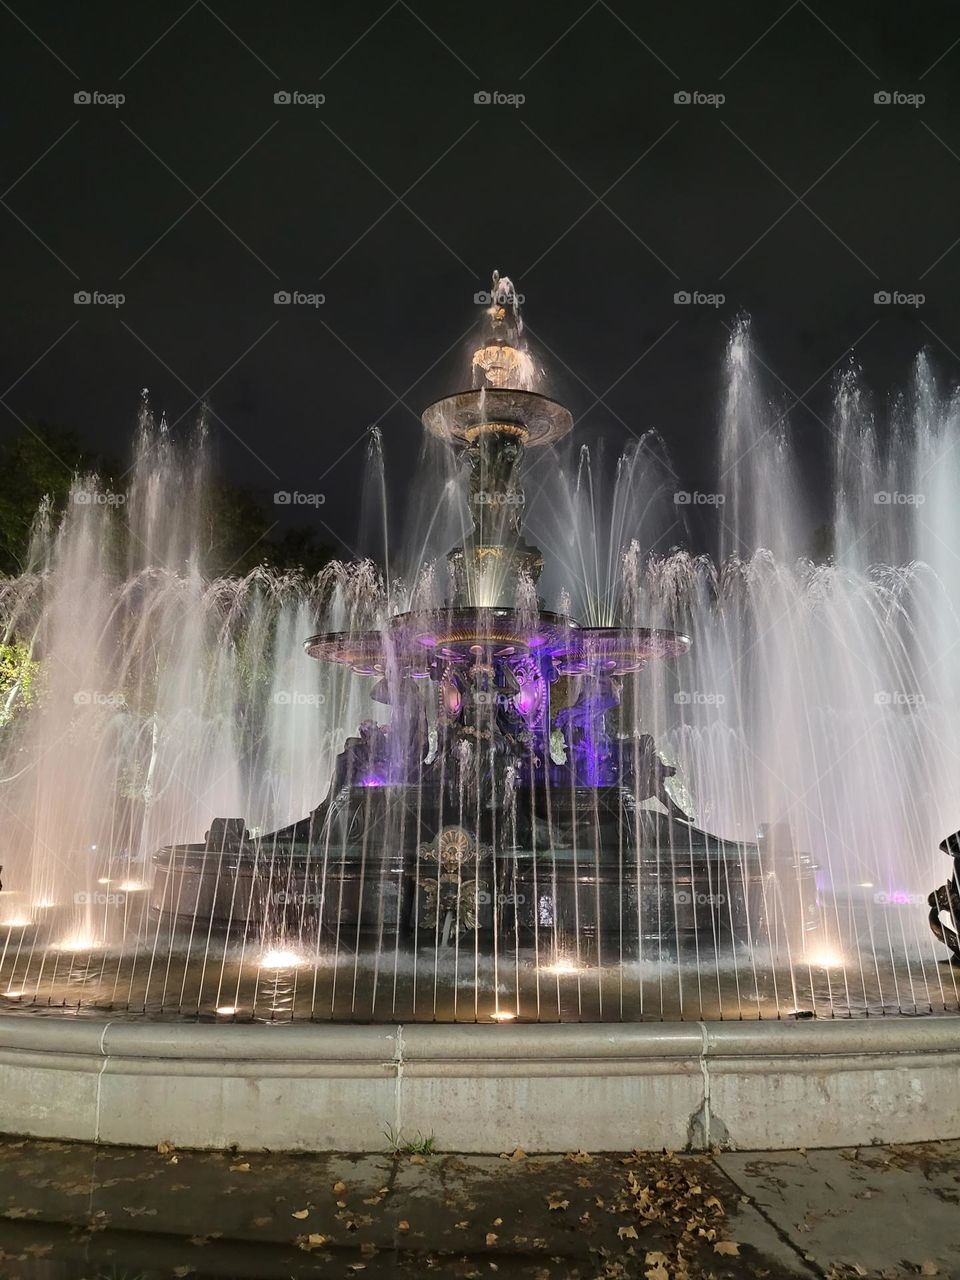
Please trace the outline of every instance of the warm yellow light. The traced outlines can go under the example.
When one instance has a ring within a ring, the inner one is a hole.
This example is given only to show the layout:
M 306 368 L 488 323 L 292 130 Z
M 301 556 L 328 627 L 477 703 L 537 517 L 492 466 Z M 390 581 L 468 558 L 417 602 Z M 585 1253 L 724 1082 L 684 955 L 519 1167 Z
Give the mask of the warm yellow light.
M 25 993 L 21 990 L 9 990 L 3 993 L 5 998 L 16 1000 L 22 998 Z
M 24 916 L 16 916 L 4 919 L 0 924 L 2 927 L 11 928 L 27 928 L 32 922 L 31 918 Z
M 492 1020 L 503 1022 L 514 1020 L 517 1016 L 515 1012 L 504 1010 L 497 1010 L 491 1014 Z
M 873 888 L 875 883 L 867 881 L 865 882 L 860 882 L 859 887 L 866 888 Z
M 804 962 L 813 967 L 826 969 L 843 968 L 846 962 L 843 953 L 829 945 L 823 945 L 805 953 Z
M 236 1014 L 237 1010 L 237 1007 L 232 1005 L 225 1005 L 217 1007 L 216 1011 L 219 1016 L 228 1016 Z
M 296 967 L 304 962 L 299 953 L 291 949 L 276 948 L 266 951 L 260 961 L 260 967 L 273 970 Z
M 117 889 L 122 892 L 136 892 L 144 890 L 147 886 L 142 882 L 133 880 L 121 881 Z
M 78 931 L 67 936 L 54 946 L 55 950 L 66 952 L 78 952 L 94 950 L 101 945 L 99 940 L 89 933 L 84 931 Z
M 577 974 L 581 972 L 583 967 L 572 960 L 566 959 L 562 959 L 546 967 L 546 972 L 556 976 L 567 976 Z

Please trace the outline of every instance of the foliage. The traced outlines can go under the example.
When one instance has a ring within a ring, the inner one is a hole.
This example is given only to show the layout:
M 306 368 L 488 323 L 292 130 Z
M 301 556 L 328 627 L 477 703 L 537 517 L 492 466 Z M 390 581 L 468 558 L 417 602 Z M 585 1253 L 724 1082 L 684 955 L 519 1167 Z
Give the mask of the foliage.
M 12 720 L 18 706 L 31 706 L 36 698 L 39 663 L 32 658 L 29 646 L 21 641 L 0 645 L 0 727 Z
M 424 1136 L 419 1130 L 415 1139 L 403 1140 L 401 1132 L 388 1125 L 384 1132 L 388 1142 L 390 1150 L 394 1154 L 423 1155 L 434 1154 L 436 1150 L 434 1135 Z
M 25 568 L 33 522 L 42 500 L 48 496 L 55 511 L 62 510 L 67 501 L 74 473 L 95 468 L 97 460 L 70 434 L 38 422 L 30 427 L 26 425 L 0 449 L 0 572 L 18 574 Z
M 26 424 L 0 450 L 0 573 L 17 575 L 26 569 L 33 523 L 42 500 L 48 498 L 55 521 L 66 505 L 74 475 L 95 471 L 111 490 L 110 478 L 118 468 L 83 447 L 73 435 L 41 423 Z M 205 506 L 206 540 L 200 551 L 203 570 L 212 576 L 227 575 L 243 576 L 258 565 L 316 573 L 334 557 L 334 549 L 322 542 L 313 526 L 278 529 L 274 507 L 250 491 L 221 482 L 212 483 Z
M 334 549 L 320 541 L 313 526 L 300 526 L 279 530 L 273 513 L 258 496 L 248 490 L 220 483 L 213 487 L 207 511 L 208 545 L 205 551 L 204 566 L 211 575 L 244 575 L 260 564 L 281 569 L 299 569 L 309 574 L 317 573 L 334 557 Z

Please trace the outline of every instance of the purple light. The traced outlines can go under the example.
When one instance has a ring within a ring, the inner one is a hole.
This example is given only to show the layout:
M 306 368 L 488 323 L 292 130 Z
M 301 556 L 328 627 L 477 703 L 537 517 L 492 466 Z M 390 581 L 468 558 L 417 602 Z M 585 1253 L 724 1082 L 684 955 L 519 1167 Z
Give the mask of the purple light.
M 545 642 L 545 637 L 536 633 L 535 635 L 529 637 L 527 641 L 528 647 L 533 648 L 541 647 Z
M 385 785 L 385 780 L 380 776 L 370 774 L 372 775 L 367 775 L 361 779 L 361 786 L 366 787 L 381 787 Z
M 516 697 L 517 704 L 522 714 L 526 716 L 538 708 L 539 696 L 539 691 L 534 683 L 529 683 L 522 687 Z

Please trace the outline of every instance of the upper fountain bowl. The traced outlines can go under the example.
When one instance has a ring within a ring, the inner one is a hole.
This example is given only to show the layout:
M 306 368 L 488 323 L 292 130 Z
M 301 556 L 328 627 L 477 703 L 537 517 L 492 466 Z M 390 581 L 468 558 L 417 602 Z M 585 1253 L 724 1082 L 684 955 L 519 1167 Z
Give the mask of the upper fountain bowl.
M 512 388 L 487 387 L 482 389 L 465 391 L 441 399 L 428 406 L 422 414 L 423 425 L 431 434 L 447 441 L 471 444 L 481 435 L 494 432 L 514 434 L 528 447 L 554 444 L 572 430 L 572 415 L 564 406 L 538 393 Z

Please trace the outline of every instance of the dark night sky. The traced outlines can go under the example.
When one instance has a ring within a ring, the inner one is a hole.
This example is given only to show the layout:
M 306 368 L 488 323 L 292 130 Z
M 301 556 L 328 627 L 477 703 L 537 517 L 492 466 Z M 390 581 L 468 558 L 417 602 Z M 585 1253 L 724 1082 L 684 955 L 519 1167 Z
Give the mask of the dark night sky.
M 718 386 L 726 330 L 741 309 L 753 315 L 760 351 L 785 402 L 804 397 L 792 419 L 806 460 L 826 457 L 830 376 L 852 348 L 881 399 L 904 384 L 916 349 L 928 343 L 946 377 L 960 377 L 960 200 L 960 9 L 953 3 L 744 3 L 467 5 L 420 0 L 375 3 L 37 3 L 0 6 L 3 132 L 0 231 L 4 267 L 0 372 L 4 434 L 38 418 L 72 430 L 101 452 L 124 457 L 142 385 L 171 419 L 189 420 L 209 387 L 222 468 L 232 480 L 268 493 L 277 488 L 325 491 L 324 522 L 349 545 L 356 533 L 365 429 L 379 419 L 397 495 L 417 456 L 422 405 L 462 383 L 460 337 L 477 316 L 471 297 L 499 266 L 526 296 L 529 327 L 553 349 L 551 388 L 575 410 L 579 437 L 625 443 L 633 432 L 657 426 L 690 484 L 708 482 L 715 454 Z M 322 309 L 274 306 L 276 289 L 324 292 Z M 674 306 L 676 289 L 724 292 L 721 309 Z M 922 309 L 874 306 L 878 289 L 924 292 Z M 78 289 L 125 293 L 123 308 L 74 306 Z M 474 104 L 478 88 L 527 95 L 523 107 Z M 276 90 L 326 94 L 323 107 L 274 105 Z M 79 89 L 126 94 L 122 107 L 73 104 Z M 678 89 L 727 95 L 721 108 L 674 103 Z M 927 95 L 922 107 L 874 104 L 878 89 Z

